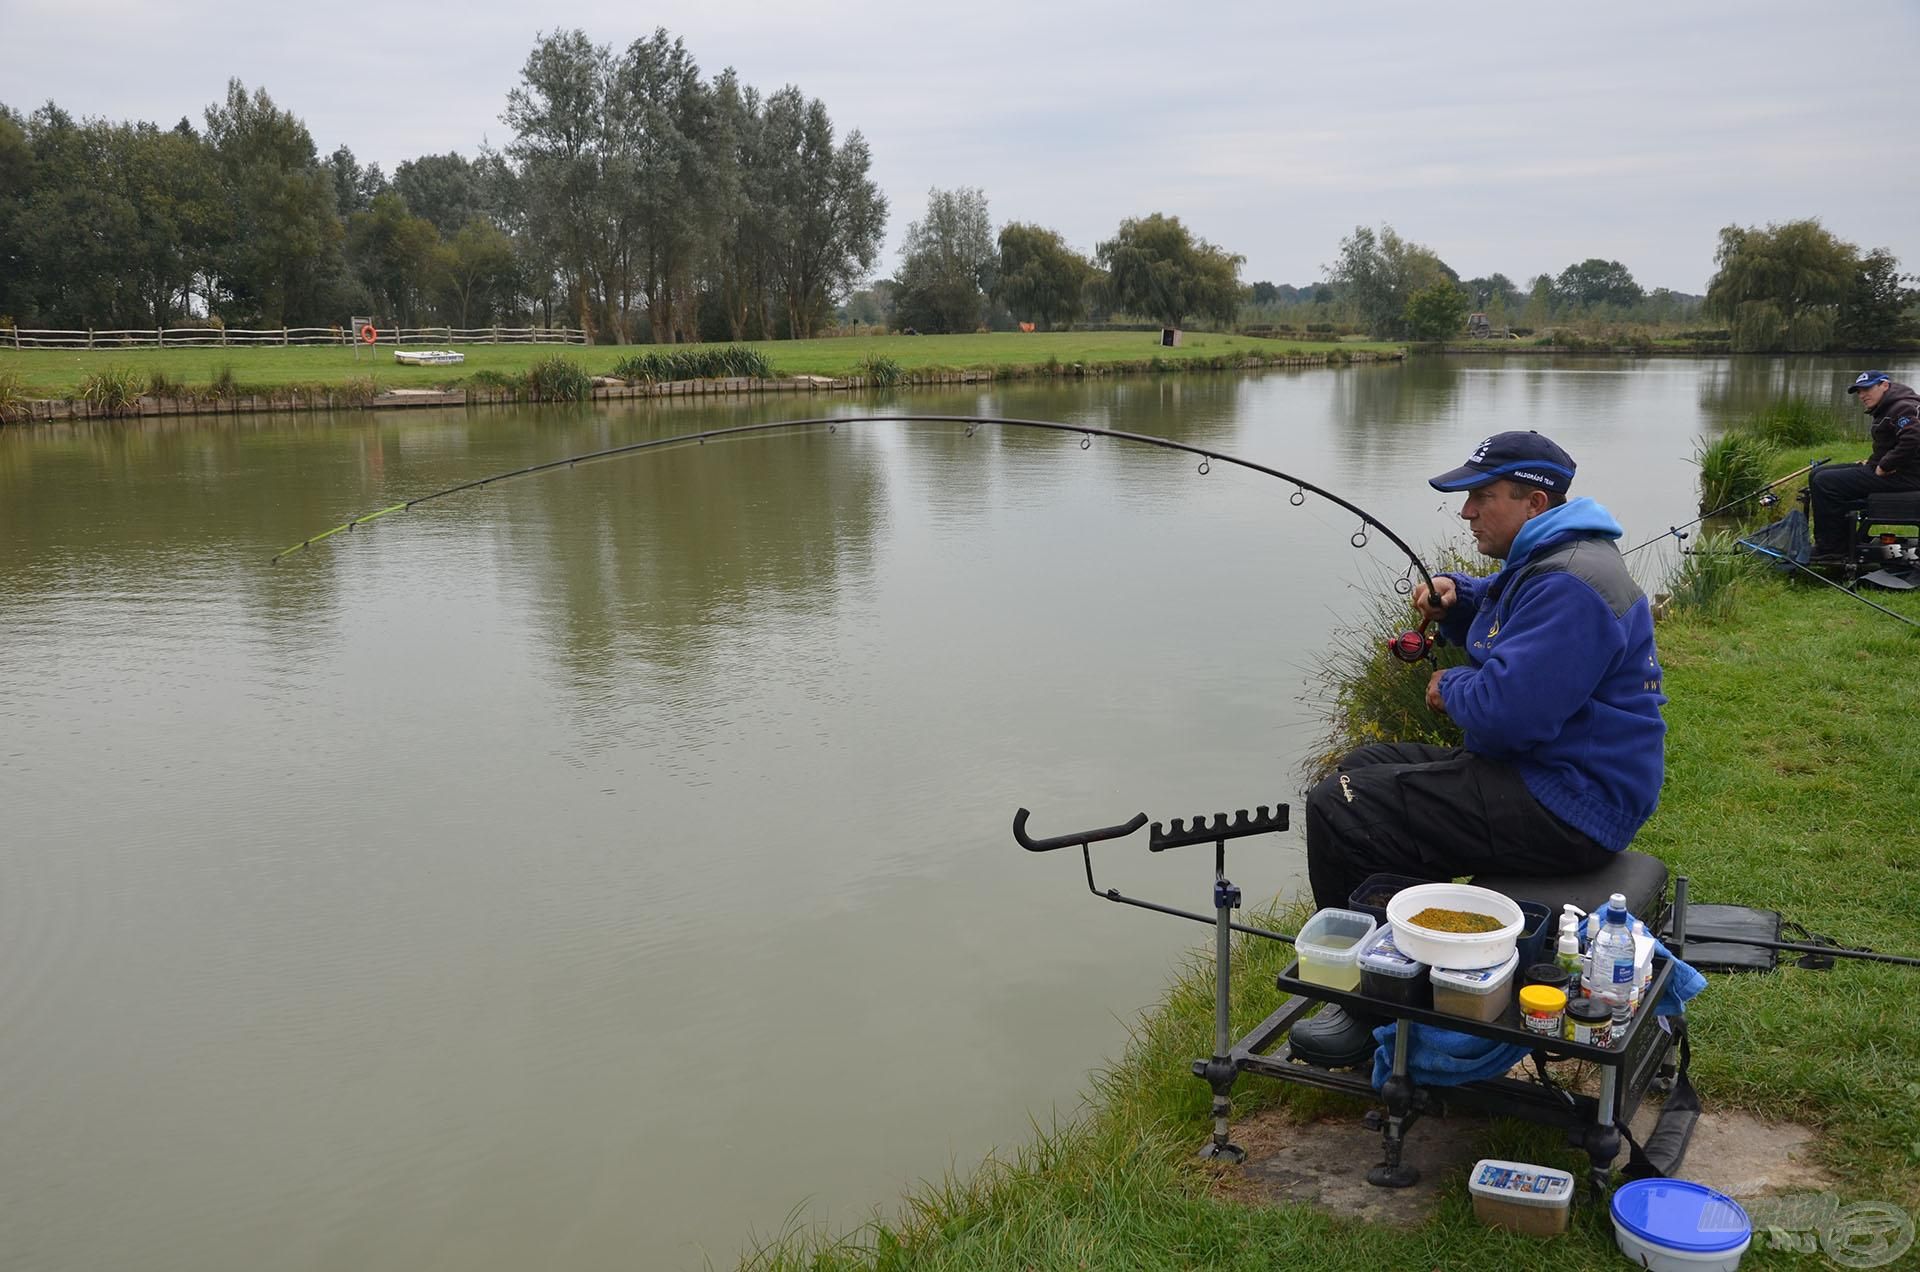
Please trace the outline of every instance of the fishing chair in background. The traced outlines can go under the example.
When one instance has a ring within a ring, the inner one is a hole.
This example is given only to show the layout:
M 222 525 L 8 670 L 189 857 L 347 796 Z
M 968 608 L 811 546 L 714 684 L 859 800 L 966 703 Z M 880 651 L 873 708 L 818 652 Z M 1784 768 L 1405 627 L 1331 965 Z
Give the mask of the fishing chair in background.
M 1920 491 L 1880 492 L 1867 495 L 1864 509 L 1849 514 L 1849 541 L 1853 546 L 1847 569 L 1848 586 L 1858 581 L 1896 590 L 1911 590 L 1920 586 Z

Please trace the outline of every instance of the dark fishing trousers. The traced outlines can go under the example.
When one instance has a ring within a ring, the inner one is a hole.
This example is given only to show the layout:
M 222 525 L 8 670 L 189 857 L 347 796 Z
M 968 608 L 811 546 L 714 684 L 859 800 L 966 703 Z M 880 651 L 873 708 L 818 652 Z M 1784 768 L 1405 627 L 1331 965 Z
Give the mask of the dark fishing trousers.
M 1479 873 L 1558 875 L 1582 873 L 1605 866 L 1613 854 L 1583 833 L 1568 826 L 1538 803 L 1512 767 L 1459 749 L 1417 744 L 1379 743 L 1358 748 L 1340 761 L 1334 774 L 1316 785 L 1306 796 L 1306 833 L 1310 883 L 1317 906 L 1347 908 L 1352 891 L 1372 873 L 1390 873 L 1438 881 Z

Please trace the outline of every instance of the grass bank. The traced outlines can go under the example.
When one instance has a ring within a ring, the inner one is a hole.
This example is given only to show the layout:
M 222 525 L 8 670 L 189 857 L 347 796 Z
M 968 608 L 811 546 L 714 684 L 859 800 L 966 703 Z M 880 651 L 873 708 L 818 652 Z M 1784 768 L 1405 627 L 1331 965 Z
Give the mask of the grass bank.
M 110 368 L 133 370 L 143 381 L 156 374 L 189 390 L 216 382 L 226 370 L 247 394 L 269 395 L 298 387 L 339 383 L 371 376 L 380 388 L 456 387 L 481 372 L 517 378 L 539 360 L 560 353 L 592 375 L 608 375 L 622 358 L 652 350 L 683 351 L 726 346 L 581 346 L 480 344 L 457 346 L 467 359 L 460 367 L 405 367 L 394 363 L 390 345 L 360 352 L 342 347 L 123 348 L 86 350 L 0 349 L 0 375 L 15 373 L 23 390 L 34 397 L 73 397 L 86 377 Z M 756 342 L 744 346 L 762 353 L 777 376 L 857 377 L 876 359 L 890 359 L 906 376 L 937 370 L 995 369 L 1010 377 L 1070 372 L 1075 365 L 1108 370 L 1147 370 L 1196 362 L 1397 351 L 1401 346 L 1378 342 L 1321 343 L 1187 332 L 1180 348 L 1161 348 L 1151 332 L 1065 332 L 922 336 L 890 336 Z
M 1721 562 L 1708 585 L 1714 604 L 1679 611 L 1658 629 L 1670 703 L 1667 781 L 1660 809 L 1635 843 L 1690 877 L 1694 901 L 1763 905 L 1847 943 L 1920 954 L 1920 844 L 1920 755 L 1912 745 L 1920 715 L 1919 639 L 1912 630 L 1832 590 Z M 892 1217 L 848 1234 L 789 1231 L 746 1260 L 757 1268 L 1298 1268 L 1339 1269 L 1502 1267 L 1620 1268 L 1604 1212 L 1583 1204 L 1568 1237 L 1545 1244 L 1484 1229 L 1473 1219 L 1462 1176 L 1447 1180 L 1437 1215 L 1415 1231 L 1379 1229 L 1304 1207 L 1254 1208 L 1222 1195 L 1215 1171 L 1193 1157 L 1209 1131 L 1207 1090 L 1188 1073 L 1188 1062 L 1211 1051 L 1211 967 L 1197 954 L 1158 1007 L 1140 1021 L 1125 1055 L 1093 1078 L 1087 1113 L 972 1173 L 919 1191 Z M 1836 969 L 1716 978 L 1692 1008 L 1695 1081 L 1707 1106 L 1806 1121 L 1820 1128 L 1823 1161 L 1842 1181 L 1841 1202 L 1880 1201 L 1920 1210 L 1920 1037 L 1911 1013 L 1920 972 L 1844 961 Z M 1278 1004 L 1272 981 L 1287 951 L 1257 940 L 1236 953 L 1235 1031 L 1249 1029 Z M 1495 1124 L 1480 1153 L 1553 1164 L 1584 1178 L 1585 1161 L 1558 1134 L 1518 1124 Z M 1304 1116 L 1355 1110 L 1332 1097 L 1244 1077 L 1235 1094 L 1239 1113 L 1285 1101 Z M 1743 1267 L 1813 1267 L 1814 1262 L 1760 1241 Z M 1920 594 L 1877 598 L 1920 621 Z M 1303 913 L 1283 910 L 1269 918 L 1288 931 Z M 1780 456 L 1778 473 L 1804 462 L 1796 452 Z

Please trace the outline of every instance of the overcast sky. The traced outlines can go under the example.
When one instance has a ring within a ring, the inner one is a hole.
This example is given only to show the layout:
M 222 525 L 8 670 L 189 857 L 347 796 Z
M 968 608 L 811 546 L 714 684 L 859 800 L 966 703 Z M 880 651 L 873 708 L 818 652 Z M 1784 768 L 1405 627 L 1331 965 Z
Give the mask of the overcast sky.
M 996 225 L 1014 219 L 1048 224 L 1088 251 L 1124 217 L 1165 210 L 1246 259 L 1246 281 L 1315 282 L 1355 224 L 1386 224 L 1435 250 L 1465 278 L 1501 270 L 1519 282 L 1590 256 L 1623 260 L 1644 286 L 1703 291 L 1719 227 L 1813 216 L 1860 247 L 1889 246 L 1911 272 L 1920 260 L 1920 0 L 1589 4 L 1058 2 L 943 4 L 742 0 L 430 4 L 0 1 L 0 102 L 27 111 L 50 99 L 77 115 L 196 122 L 234 75 L 304 119 L 323 155 L 342 143 L 389 172 L 407 157 L 507 142 L 503 104 L 539 31 L 571 26 L 618 48 L 662 25 L 685 40 L 707 76 L 729 66 L 767 92 L 790 82 L 825 102 L 839 129 L 865 133 L 891 214 L 880 272 L 892 272 L 906 223 L 922 214 L 929 186 L 984 188 Z

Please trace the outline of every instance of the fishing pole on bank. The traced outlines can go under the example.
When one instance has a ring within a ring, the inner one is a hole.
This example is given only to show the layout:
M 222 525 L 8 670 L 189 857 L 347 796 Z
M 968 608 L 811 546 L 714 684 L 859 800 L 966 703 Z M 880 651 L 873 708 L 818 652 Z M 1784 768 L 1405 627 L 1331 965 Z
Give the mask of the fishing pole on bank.
M 969 437 L 981 426 L 1029 429 L 1081 435 L 1081 449 L 1089 449 L 1095 436 L 1199 456 L 1198 474 L 1206 475 L 1214 461 L 1240 467 L 1294 486 L 1288 503 L 1300 507 L 1310 492 L 1356 515 L 1362 523 L 1348 540 L 1357 549 L 1367 546 L 1370 528 L 1383 534 L 1409 561 L 1409 571 L 1394 586 L 1403 596 L 1412 593 L 1414 571 L 1431 593 L 1434 577 L 1420 556 L 1391 528 L 1359 505 L 1311 481 L 1255 461 L 1158 436 L 1061 422 L 976 415 L 877 414 L 775 421 L 733 426 L 621 445 L 535 464 L 460 483 L 363 514 L 312 536 L 273 555 L 273 564 L 335 536 L 449 496 L 551 471 L 661 449 L 705 444 L 710 441 L 788 430 L 824 429 L 834 433 L 842 425 L 886 423 L 964 426 Z
M 1733 499 L 1678 526 L 1670 526 L 1666 531 L 1620 553 L 1623 558 L 1670 537 L 1683 542 L 1688 536 L 1683 532 L 1698 524 L 1750 500 L 1764 495 L 1778 485 L 1805 474 L 1831 461 L 1831 456 L 1813 462 L 1802 468 L 1771 481 L 1753 491 Z

